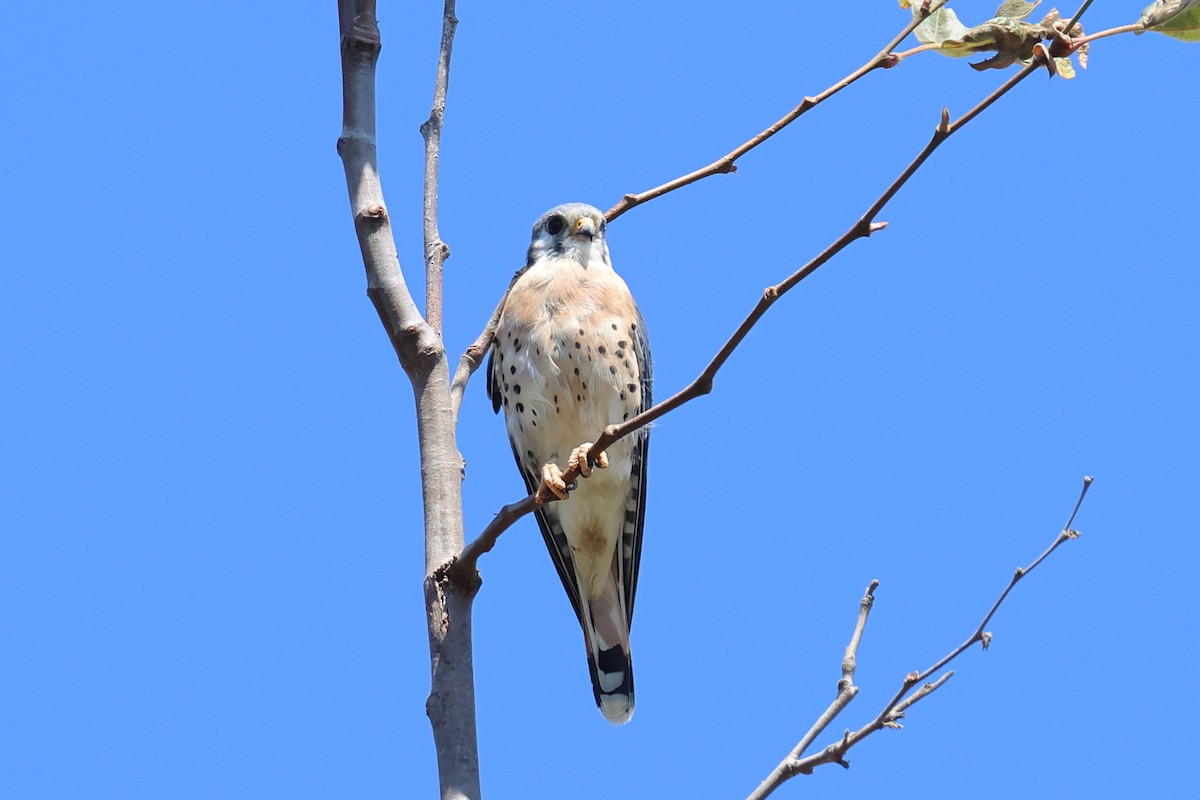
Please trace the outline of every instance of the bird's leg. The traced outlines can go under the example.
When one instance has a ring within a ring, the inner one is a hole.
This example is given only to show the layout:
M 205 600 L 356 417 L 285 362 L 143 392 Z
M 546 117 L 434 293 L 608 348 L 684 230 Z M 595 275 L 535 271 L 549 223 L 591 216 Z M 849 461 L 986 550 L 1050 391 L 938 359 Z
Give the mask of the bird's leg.
M 538 506 L 543 505 L 550 500 L 550 496 L 554 495 L 558 500 L 565 500 L 568 495 L 567 486 L 562 477 L 563 472 L 555 463 L 549 462 L 542 466 L 542 482 L 535 494 L 535 501 Z
M 574 467 L 578 467 L 581 476 L 585 478 L 590 477 L 592 466 L 589 462 L 589 456 L 593 446 L 593 442 L 586 442 L 574 449 L 568 461 L 568 470 Z M 601 451 L 595 458 L 595 466 L 601 469 L 605 469 L 610 465 L 605 451 Z

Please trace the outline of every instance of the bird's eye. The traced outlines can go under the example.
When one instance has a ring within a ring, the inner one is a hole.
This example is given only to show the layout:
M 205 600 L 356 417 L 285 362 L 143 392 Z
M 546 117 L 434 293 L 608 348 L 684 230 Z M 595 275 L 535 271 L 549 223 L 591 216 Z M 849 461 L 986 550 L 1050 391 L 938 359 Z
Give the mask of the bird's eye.
M 566 226 L 566 221 L 562 216 L 556 215 L 547 220 L 546 229 L 549 234 L 556 237 Z

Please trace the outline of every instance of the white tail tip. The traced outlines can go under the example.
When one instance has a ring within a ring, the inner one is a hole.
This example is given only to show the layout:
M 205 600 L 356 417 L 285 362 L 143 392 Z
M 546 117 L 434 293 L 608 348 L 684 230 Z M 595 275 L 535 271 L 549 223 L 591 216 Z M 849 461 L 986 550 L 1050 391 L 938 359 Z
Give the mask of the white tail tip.
M 605 694 L 600 697 L 599 708 L 605 719 L 616 725 L 623 725 L 631 720 L 634 710 L 633 699 L 627 694 Z

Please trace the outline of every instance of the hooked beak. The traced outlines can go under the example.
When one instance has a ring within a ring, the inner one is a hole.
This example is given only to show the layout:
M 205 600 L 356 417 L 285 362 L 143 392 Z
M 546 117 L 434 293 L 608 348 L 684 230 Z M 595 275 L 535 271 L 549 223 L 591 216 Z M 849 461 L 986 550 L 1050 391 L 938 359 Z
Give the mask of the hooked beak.
M 572 234 L 574 237 L 585 238 L 590 241 L 593 239 L 596 233 L 596 223 L 589 217 L 582 217 L 575 222 Z

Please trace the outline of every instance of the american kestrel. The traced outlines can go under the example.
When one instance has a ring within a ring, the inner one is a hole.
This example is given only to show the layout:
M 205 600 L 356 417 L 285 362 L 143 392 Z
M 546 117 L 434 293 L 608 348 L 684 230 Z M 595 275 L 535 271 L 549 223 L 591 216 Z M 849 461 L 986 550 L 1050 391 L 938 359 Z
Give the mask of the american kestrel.
M 543 537 L 582 627 L 596 702 L 605 718 L 618 725 L 630 720 L 635 706 L 629 635 L 641 549 L 645 504 L 648 429 L 622 439 L 594 458 L 596 470 L 587 464 L 592 440 L 609 424 L 618 423 L 651 406 L 651 358 L 643 320 L 625 282 L 613 270 L 606 241 L 604 214 L 590 205 L 574 203 L 552 208 L 534 224 L 527 262 L 510 291 L 501 314 L 490 356 L 487 391 L 496 411 L 503 407 L 512 449 L 528 490 L 543 499 L 551 493 L 567 498 L 562 472 L 577 462 L 584 478 L 565 501 L 541 504 L 535 513 Z

